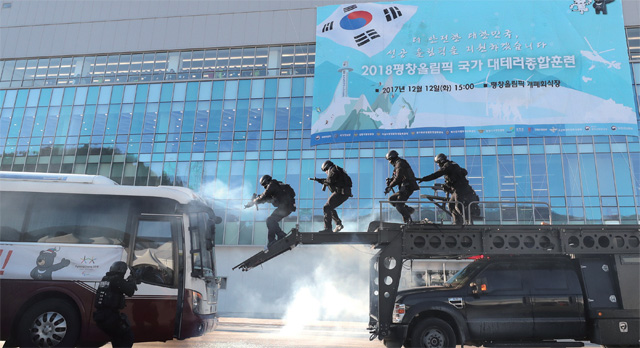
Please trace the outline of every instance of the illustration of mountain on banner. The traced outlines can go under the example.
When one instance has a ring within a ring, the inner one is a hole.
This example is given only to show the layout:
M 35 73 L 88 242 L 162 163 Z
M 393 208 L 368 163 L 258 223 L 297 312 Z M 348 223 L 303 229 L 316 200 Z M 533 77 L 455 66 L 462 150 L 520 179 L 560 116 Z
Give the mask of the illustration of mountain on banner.
M 340 6 L 326 19 L 317 26 L 317 36 L 327 38 L 343 46 L 355 49 L 371 57 L 385 49 L 390 44 L 406 22 L 418 11 L 416 6 L 390 4 L 379 4 L 369 3 L 367 4 L 356 4 L 345 6 Z

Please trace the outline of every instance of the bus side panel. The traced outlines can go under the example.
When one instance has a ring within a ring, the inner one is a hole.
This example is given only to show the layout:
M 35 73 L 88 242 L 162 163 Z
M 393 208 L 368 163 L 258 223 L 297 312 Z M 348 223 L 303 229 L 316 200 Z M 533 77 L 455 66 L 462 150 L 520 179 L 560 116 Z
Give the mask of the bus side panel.
M 125 302 L 126 306 L 121 312 L 126 314 L 132 327 L 135 342 L 162 341 L 172 340 L 174 336 L 175 317 L 176 309 L 176 293 L 168 295 L 136 295 L 132 298 L 127 297 Z M 175 290 L 171 289 L 172 293 Z
M 6 280 L 0 280 L 0 320 L 4 323 L 12 323 L 8 325 L 2 325 L 1 339 L 7 339 L 10 334 L 10 330 L 14 328 L 22 313 L 38 301 L 57 297 L 71 301 L 80 315 L 81 327 L 79 344 L 94 346 L 98 344 L 102 344 L 108 340 L 107 336 L 94 326 L 91 317 L 95 292 L 90 286 L 80 282 L 68 281 L 46 281 L 24 280 Z

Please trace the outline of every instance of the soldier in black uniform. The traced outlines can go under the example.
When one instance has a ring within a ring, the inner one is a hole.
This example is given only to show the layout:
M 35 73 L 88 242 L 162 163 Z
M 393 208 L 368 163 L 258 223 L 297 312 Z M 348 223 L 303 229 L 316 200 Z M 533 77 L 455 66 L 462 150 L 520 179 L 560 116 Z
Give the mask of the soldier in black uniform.
M 338 215 L 336 208 L 345 202 L 350 197 L 352 197 L 352 193 L 351 189 L 352 185 L 352 181 L 344 169 L 335 165 L 332 161 L 328 160 L 322 164 L 321 168 L 327 175 L 327 179 L 315 179 L 320 183 L 329 187 L 331 194 L 323 208 L 324 214 L 324 229 L 320 231 L 320 233 L 337 232 L 341 231 L 344 227 L 341 220 Z M 332 220 L 336 222 L 336 227 L 332 230 Z
M 278 240 L 284 238 L 286 235 L 279 225 L 279 222 L 296 210 L 295 203 L 295 193 L 290 186 L 275 179 L 268 175 L 263 175 L 260 180 L 260 184 L 265 188 L 265 191 L 250 202 L 244 208 L 248 208 L 256 204 L 267 203 L 272 203 L 276 208 L 271 215 L 267 218 L 266 223 L 268 230 L 268 242 L 267 247 L 274 243 L 277 237 Z
M 399 187 L 399 191 L 393 194 L 389 197 L 389 201 L 407 201 L 415 190 L 419 190 L 413 170 L 407 161 L 399 157 L 398 153 L 394 150 L 392 150 L 387 153 L 386 158 L 389 162 L 389 163 L 395 167 L 392 178 L 388 179 L 387 186 L 384 191 L 385 195 L 389 193 L 395 185 Z M 412 222 L 411 214 L 415 211 L 414 208 L 408 206 L 404 203 L 391 203 L 398 211 L 402 215 L 404 223 L 408 223 Z
M 127 279 L 123 279 L 128 267 L 124 261 L 118 261 L 113 263 L 110 269 L 102 279 L 96 292 L 95 305 L 96 310 L 93 315 L 93 317 L 98 327 L 110 337 L 113 348 L 124 347 L 132 347 L 134 340 L 133 333 L 127 316 L 119 311 L 125 307 L 125 295 L 131 297 L 137 289 L 136 281 L 132 275 Z
M 470 185 L 466 177 L 468 173 L 465 169 L 461 167 L 456 163 L 447 159 L 447 156 L 441 153 L 433 159 L 439 165 L 440 169 L 435 172 L 420 179 L 420 182 L 434 180 L 445 175 L 445 183 L 444 187 L 446 192 L 451 193 L 449 201 L 454 201 L 461 202 L 465 210 L 470 202 L 479 200 L 478 196 Z M 454 219 L 454 224 L 463 225 L 464 221 L 461 209 L 463 208 L 459 204 L 449 203 L 448 207 Z M 472 215 L 479 215 L 479 207 L 475 204 L 472 208 Z

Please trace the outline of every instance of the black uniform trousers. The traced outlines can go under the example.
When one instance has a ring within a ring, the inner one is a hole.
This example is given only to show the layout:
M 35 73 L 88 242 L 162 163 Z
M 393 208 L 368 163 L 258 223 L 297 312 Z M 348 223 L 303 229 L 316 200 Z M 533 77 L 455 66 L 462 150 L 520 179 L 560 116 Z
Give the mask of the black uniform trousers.
M 94 319 L 98 327 L 110 337 L 113 348 L 118 348 L 122 347 L 127 348 L 131 348 L 134 342 L 134 337 L 127 316 L 112 309 L 98 309 L 94 314 Z
M 336 222 L 336 224 L 341 225 L 342 222 L 338 215 L 337 211 L 335 209 L 347 200 L 349 196 L 336 192 L 333 192 L 329 197 L 326 203 L 323 207 L 324 215 L 324 225 L 326 230 L 331 230 L 332 226 L 332 220 Z
M 454 189 L 454 190 L 450 197 L 449 201 L 452 202 L 456 201 L 459 203 L 449 203 L 448 206 L 453 218 L 453 224 L 460 225 L 464 224 L 464 216 L 471 221 L 468 210 L 465 210 L 463 215 L 462 209 L 468 209 L 469 203 L 473 201 L 478 199 L 473 190 L 470 186 L 465 187 Z
M 268 244 L 271 244 L 276 241 L 276 235 L 278 239 L 283 239 L 286 235 L 280 227 L 279 222 L 283 219 L 289 215 L 294 211 L 293 207 L 281 206 L 276 208 L 270 216 L 266 219 L 266 223 L 268 230 Z
M 396 201 L 407 201 L 415 190 L 410 189 L 403 186 L 395 193 L 389 197 L 390 204 L 395 207 L 402 216 L 405 223 L 412 222 L 411 215 L 414 211 L 414 209 L 408 206 L 404 203 L 393 203 Z

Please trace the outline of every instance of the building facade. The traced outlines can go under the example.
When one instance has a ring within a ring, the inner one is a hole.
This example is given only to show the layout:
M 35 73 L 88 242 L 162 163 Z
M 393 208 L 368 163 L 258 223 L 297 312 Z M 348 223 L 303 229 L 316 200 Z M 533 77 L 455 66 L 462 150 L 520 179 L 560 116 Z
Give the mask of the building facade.
M 0 13 L 0 171 L 96 174 L 107 176 L 124 185 L 177 185 L 190 187 L 212 201 L 223 222 L 216 239 L 222 276 L 227 276 L 229 289 L 254 280 L 233 274 L 230 268 L 261 248 L 267 241 L 265 220 L 271 209 L 242 209 L 254 193 L 263 191 L 257 180 L 266 173 L 289 184 L 296 190 L 298 211 L 284 221 L 285 231 L 298 224 L 303 232 L 320 231 L 327 193 L 307 177 L 323 176 L 319 165 L 328 158 L 346 169 L 354 182 L 354 196 L 338 210 L 349 231 L 365 231 L 370 222 L 378 218 L 401 219 L 379 201 L 386 199 L 383 190 L 392 168 L 383 157 L 391 149 L 398 151 L 421 177 L 435 171 L 433 156 L 443 152 L 468 170 L 470 182 L 482 200 L 513 203 L 483 204 L 484 223 L 537 223 L 551 220 L 555 224 L 637 224 L 640 218 L 640 147 L 637 136 L 561 136 L 553 137 L 342 143 L 310 147 L 310 139 L 315 52 L 315 7 L 342 3 L 338 1 L 85 1 L 3 1 Z M 634 0 L 624 0 L 623 7 L 634 85 L 637 103 L 640 90 L 640 5 Z M 275 302 L 287 291 L 290 278 L 276 276 L 280 283 L 265 275 L 257 283 L 266 284 L 263 302 Z M 431 204 L 420 205 L 419 216 L 438 222 L 445 218 Z M 221 311 L 232 312 L 238 296 L 221 294 Z M 274 260 L 271 276 L 283 264 Z M 310 253 L 321 259 L 321 252 Z

